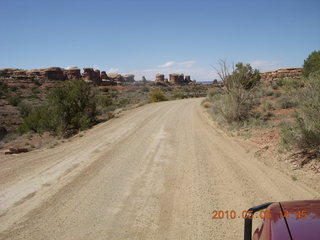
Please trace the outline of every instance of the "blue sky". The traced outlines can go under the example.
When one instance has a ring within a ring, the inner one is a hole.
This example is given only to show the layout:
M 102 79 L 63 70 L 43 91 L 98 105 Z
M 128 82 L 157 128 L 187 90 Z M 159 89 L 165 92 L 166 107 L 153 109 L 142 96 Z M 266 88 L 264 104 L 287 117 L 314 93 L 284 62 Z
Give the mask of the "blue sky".
M 210 64 L 216 65 L 219 59 L 227 59 L 230 63 L 240 61 L 249 63 L 263 71 L 286 67 L 300 67 L 312 50 L 320 50 L 320 0 L 218 0 L 195 1 L 183 0 L 104 0 L 78 1 L 68 0 L 0 0 L 0 68 L 9 67 L 31 69 L 51 66 L 68 67 L 72 66 L 96 68 L 110 72 L 133 73 L 138 80 L 143 75 L 152 80 L 156 73 L 182 72 L 200 81 L 212 80 L 216 75 Z

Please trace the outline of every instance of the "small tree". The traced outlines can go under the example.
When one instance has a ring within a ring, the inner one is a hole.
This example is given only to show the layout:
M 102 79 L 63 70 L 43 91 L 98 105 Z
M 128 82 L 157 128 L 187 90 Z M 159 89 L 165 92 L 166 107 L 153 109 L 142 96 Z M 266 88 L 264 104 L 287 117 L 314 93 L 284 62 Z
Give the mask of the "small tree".
M 89 127 L 93 124 L 96 119 L 97 113 L 97 104 L 98 102 L 97 93 L 91 85 L 82 80 L 71 80 L 66 82 L 61 86 L 53 87 L 49 92 L 48 100 L 49 105 L 54 106 L 54 115 L 59 119 L 57 119 L 60 124 L 60 127 L 63 133 L 70 130 L 81 130 Z
M 250 111 L 253 106 L 252 100 L 254 87 L 259 83 L 260 79 L 260 75 L 258 70 L 253 70 L 249 64 L 237 63 L 233 68 L 232 72 L 229 67 L 225 61 L 221 60 L 219 63 L 220 67 L 219 68 L 215 68 L 218 74 L 225 86 L 225 93 L 221 95 L 218 101 L 214 103 L 215 111 L 220 113 L 227 122 L 241 122 L 247 119 L 249 115 Z
M 304 74 L 307 78 L 311 73 L 318 71 L 320 71 L 320 51 L 313 51 L 304 62 L 303 68 Z
M 97 109 L 97 105 L 99 101 L 96 89 L 91 85 L 81 80 L 71 80 L 65 82 L 61 85 L 53 87 L 49 92 L 47 96 L 47 104 L 33 108 L 30 112 L 30 109 L 24 118 L 24 121 L 20 128 L 20 132 L 23 133 L 32 130 L 39 133 L 46 131 L 50 131 L 56 134 L 61 134 L 67 136 L 76 132 L 87 128 L 93 125 L 96 120 L 96 117 L 98 113 Z

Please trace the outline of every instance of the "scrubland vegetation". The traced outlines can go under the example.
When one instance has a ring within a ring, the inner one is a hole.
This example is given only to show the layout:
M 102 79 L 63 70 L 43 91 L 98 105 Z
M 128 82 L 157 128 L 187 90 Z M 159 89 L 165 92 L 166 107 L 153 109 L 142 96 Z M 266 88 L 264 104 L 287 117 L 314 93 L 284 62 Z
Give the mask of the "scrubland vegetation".
M 208 90 L 207 97 L 203 103 L 204 107 L 208 108 L 214 120 L 218 122 L 220 126 L 231 130 L 235 130 L 246 137 L 252 137 L 251 133 L 258 128 L 264 129 L 269 133 L 271 128 L 276 132 L 280 132 L 278 141 L 282 149 L 293 152 L 296 155 L 301 155 L 304 159 L 300 165 L 302 166 L 312 159 L 319 159 L 320 155 L 320 51 L 314 51 L 304 62 L 304 75 L 301 79 L 285 78 L 279 79 L 273 82 L 268 86 L 260 82 L 259 72 L 252 69 L 250 65 L 241 63 L 236 64 L 231 70 L 225 61 L 220 62 L 220 67 L 217 71 L 221 79 L 224 83 L 224 87 L 218 88 L 213 88 Z
M 28 141 L 37 136 L 42 137 L 49 133 L 56 138 L 64 138 L 72 136 L 81 131 L 89 128 L 96 124 L 114 117 L 123 110 L 140 106 L 147 103 L 195 97 L 202 97 L 206 96 L 208 86 L 199 84 L 187 85 L 158 85 L 151 81 L 145 81 L 117 86 L 96 86 L 79 79 L 77 79 L 44 86 L 34 81 L 27 86 L 22 84 L 12 86 L 8 85 L 4 82 L 0 82 L 0 104 L 4 107 L 2 110 L 1 126 L 5 127 L 8 133 L 1 142 L 0 147 L 4 144 L 9 144 L 18 139 L 23 138 L 23 145 L 30 146 Z

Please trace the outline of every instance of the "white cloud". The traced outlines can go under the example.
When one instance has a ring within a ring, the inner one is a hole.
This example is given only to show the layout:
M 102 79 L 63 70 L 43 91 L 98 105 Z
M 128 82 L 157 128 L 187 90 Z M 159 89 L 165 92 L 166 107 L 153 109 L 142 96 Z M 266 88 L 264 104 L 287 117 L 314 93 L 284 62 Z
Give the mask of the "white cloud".
M 261 71 L 266 71 L 273 70 L 277 68 L 279 68 L 278 63 L 277 61 L 270 61 L 260 60 L 256 60 L 251 62 L 250 61 L 250 65 L 254 68 L 256 68 L 260 70 Z
M 159 65 L 158 64 L 158 68 L 167 68 L 172 66 L 176 64 L 176 62 L 174 61 L 169 61 L 163 64 Z
M 181 62 L 169 61 L 165 62 L 164 64 L 158 65 L 158 68 L 169 68 L 175 66 L 180 66 L 189 68 L 193 66 L 196 62 L 197 61 L 192 60 L 190 61 L 185 61 Z
M 110 68 L 105 72 L 110 73 L 118 73 L 119 72 L 119 68 Z
M 183 66 L 189 68 L 193 66 L 196 62 L 197 61 L 192 61 L 194 60 L 190 61 L 186 61 L 178 63 L 178 65 Z

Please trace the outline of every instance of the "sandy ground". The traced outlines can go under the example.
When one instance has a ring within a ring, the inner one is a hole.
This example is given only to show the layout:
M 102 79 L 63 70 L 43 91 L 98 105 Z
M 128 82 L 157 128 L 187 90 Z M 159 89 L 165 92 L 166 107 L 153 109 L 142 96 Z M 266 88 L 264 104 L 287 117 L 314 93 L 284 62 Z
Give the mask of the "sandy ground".
M 248 142 L 235 141 L 218 130 L 210 120 L 200 105 L 202 99 L 188 99 L 150 104 L 127 112 L 120 117 L 99 125 L 86 132 L 83 137 L 77 137 L 52 149 L 45 149 L 14 156 L 0 155 L 0 239 L 162 239 L 241 239 L 243 234 L 243 218 L 211 220 L 213 210 L 235 210 L 238 214 L 252 206 L 271 201 L 276 201 L 319 198 L 319 193 L 301 182 L 294 181 L 286 174 L 254 158 L 256 147 Z

